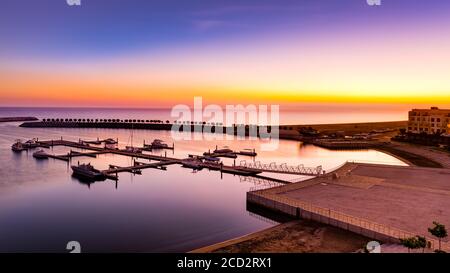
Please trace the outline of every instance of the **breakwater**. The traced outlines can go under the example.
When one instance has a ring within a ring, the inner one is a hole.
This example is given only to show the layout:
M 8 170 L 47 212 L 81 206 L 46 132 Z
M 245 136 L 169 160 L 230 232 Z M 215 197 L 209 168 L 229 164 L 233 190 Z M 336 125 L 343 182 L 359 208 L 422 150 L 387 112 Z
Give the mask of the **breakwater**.
M 0 117 L 0 122 L 10 122 L 27 121 L 35 121 L 39 119 L 35 117 Z
M 270 137 L 270 134 L 275 133 L 279 128 L 276 126 L 239 125 L 227 126 L 203 124 L 185 124 L 163 123 L 140 122 L 134 121 L 113 120 L 104 122 L 86 121 L 48 121 L 26 122 L 22 123 L 19 127 L 34 128 L 100 128 L 123 129 L 136 129 L 159 130 L 185 132 L 202 132 L 239 135 L 263 137 Z

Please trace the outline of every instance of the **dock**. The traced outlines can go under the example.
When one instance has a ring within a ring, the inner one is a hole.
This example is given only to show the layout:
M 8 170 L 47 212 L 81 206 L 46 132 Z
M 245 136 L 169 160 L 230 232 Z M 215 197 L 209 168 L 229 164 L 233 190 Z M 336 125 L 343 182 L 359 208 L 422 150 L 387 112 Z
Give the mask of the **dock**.
M 177 164 L 180 163 L 176 160 L 171 160 L 167 161 L 163 161 L 152 163 L 144 163 L 135 161 L 135 163 L 133 166 L 121 167 L 112 165 L 111 164 L 109 169 L 101 171 L 105 174 L 116 174 L 122 172 L 129 172 L 133 173 L 137 170 L 141 170 L 143 169 L 150 168 L 165 169 L 162 167 L 169 165 Z
M 258 162 L 248 163 L 244 160 L 238 165 L 226 165 L 221 162 L 208 162 L 205 156 L 200 156 L 190 155 L 186 158 L 180 158 L 168 157 L 167 154 L 163 155 L 158 155 L 141 153 L 129 151 L 115 147 L 113 148 L 106 146 L 102 147 L 98 146 L 93 146 L 85 141 L 75 141 L 63 140 L 62 138 L 57 140 L 40 141 L 36 140 L 36 147 L 48 148 L 56 146 L 62 146 L 90 151 L 88 152 L 80 152 L 71 150 L 66 154 L 59 155 L 45 154 L 48 158 L 69 162 L 75 157 L 90 157 L 94 158 L 98 155 L 103 154 L 113 154 L 131 157 L 135 160 L 133 166 L 126 166 L 126 167 L 110 165 L 110 169 L 102 171 L 106 178 L 116 180 L 118 179 L 117 173 L 128 172 L 138 174 L 142 169 L 153 168 L 164 170 L 166 166 L 176 164 L 182 164 L 187 160 L 196 159 L 195 165 L 200 169 L 207 169 L 240 176 L 251 176 L 256 177 L 262 173 L 275 173 L 314 176 L 319 176 L 323 174 L 322 167 L 309 168 L 302 165 L 296 166 L 288 166 L 285 164 L 262 164 Z M 208 154 L 209 157 L 229 157 L 236 158 L 238 153 L 220 153 L 213 156 Z M 147 163 L 136 161 L 136 159 L 142 159 L 152 161 L 158 161 L 153 163 Z

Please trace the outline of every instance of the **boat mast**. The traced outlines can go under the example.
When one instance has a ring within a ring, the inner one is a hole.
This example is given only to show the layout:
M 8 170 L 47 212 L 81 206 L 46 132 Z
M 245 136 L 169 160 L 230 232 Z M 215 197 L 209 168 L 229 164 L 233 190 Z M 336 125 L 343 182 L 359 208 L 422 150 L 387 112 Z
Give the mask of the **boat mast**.
M 133 128 L 134 124 L 132 124 L 131 135 L 131 146 L 133 149 Z

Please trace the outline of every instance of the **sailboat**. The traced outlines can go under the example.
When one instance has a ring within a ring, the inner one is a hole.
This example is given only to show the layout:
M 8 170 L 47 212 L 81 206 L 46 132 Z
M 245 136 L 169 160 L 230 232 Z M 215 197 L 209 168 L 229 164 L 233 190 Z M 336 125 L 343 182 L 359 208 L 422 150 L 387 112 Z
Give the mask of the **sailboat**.
M 127 146 L 125 147 L 127 152 L 136 153 L 142 153 L 142 149 L 141 148 L 133 147 L 133 126 L 132 124 L 131 135 L 131 146 Z

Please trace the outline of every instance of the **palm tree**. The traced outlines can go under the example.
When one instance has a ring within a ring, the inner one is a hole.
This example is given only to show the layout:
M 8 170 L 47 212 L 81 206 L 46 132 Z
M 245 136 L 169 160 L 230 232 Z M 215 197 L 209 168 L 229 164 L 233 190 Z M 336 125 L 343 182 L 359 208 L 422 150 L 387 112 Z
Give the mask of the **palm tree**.
M 436 221 L 433 222 L 434 227 L 430 228 L 428 228 L 428 231 L 434 236 L 438 238 L 439 246 L 439 252 L 442 252 L 441 247 L 441 240 L 444 238 L 448 236 L 447 229 L 446 231 L 445 225 L 441 224 Z

